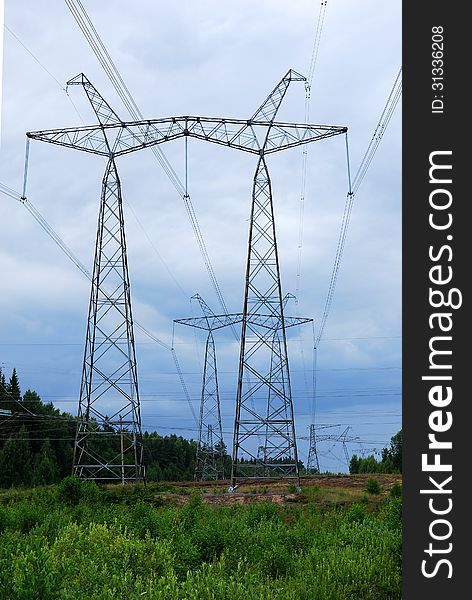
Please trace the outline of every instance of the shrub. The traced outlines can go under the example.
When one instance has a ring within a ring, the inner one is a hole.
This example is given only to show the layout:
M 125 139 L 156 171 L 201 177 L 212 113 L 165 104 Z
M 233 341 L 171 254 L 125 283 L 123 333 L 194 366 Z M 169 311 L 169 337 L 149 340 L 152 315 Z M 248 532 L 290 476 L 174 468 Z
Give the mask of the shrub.
M 69 506 L 74 506 L 78 504 L 82 501 L 94 502 L 98 498 L 99 490 L 95 482 L 81 480 L 74 476 L 70 476 L 63 479 L 58 486 L 58 499 Z
M 389 493 L 392 498 L 401 498 L 402 496 L 402 487 L 400 483 L 396 482 L 391 486 Z
M 365 504 L 358 503 L 354 503 L 349 509 L 347 509 L 345 514 L 347 522 L 363 522 L 366 516 L 366 511 Z
M 379 494 L 381 490 L 380 485 L 378 480 L 374 478 L 369 478 L 366 485 L 366 491 L 371 494 L 375 495 Z

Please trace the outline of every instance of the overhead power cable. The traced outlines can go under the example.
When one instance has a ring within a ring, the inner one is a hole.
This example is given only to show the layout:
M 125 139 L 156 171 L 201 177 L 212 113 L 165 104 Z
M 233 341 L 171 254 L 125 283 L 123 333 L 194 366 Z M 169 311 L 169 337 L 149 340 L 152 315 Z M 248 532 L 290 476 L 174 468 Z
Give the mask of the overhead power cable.
M 389 96 L 378 123 L 371 140 L 355 175 L 353 180 L 352 189 L 353 194 L 356 194 L 360 186 L 371 163 L 388 125 L 393 115 L 402 93 L 402 68 L 400 68 Z
M 349 181 L 349 189 L 345 204 L 344 211 L 336 252 L 324 309 L 317 338 L 317 346 L 322 337 L 331 306 L 348 230 L 352 211 L 354 197 L 363 181 L 389 123 L 392 117 L 401 95 L 402 87 L 401 76 L 402 68 L 400 67 L 393 86 L 367 149 L 351 183 Z M 349 153 L 346 136 L 347 163 L 349 172 Z
M 328 1 L 326 0 L 321 0 L 320 8 L 315 33 L 314 40 L 311 57 L 310 64 L 307 77 L 310 88 L 313 79 L 317 61 L 321 37 L 323 27 L 325 19 Z
M 322 338 L 327 320 L 330 312 L 347 235 L 352 211 L 354 197 L 363 181 L 394 112 L 400 98 L 402 90 L 402 83 L 401 76 L 402 68 L 400 67 L 392 88 L 370 142 L 351 183 L 348 139 L 346 133 L 346 152 L 349 186 L 349 190 L 346 198 L 341 226 L 333 266 L 322 316 L 314 347 L 314 362 L 316 365 L 316 356 L 319 344 Z M 316 372 L 314 378 L 314 388 L 316 391 Z M 316 402 L 314 397 L 313 402 L 313 410 L 315 410 Z M 311 420 L 314 422 L 314 413 Z
M 305 202 L 307 173 L 308 145 L 302 150 L 302 166 L 301 185 L 299 209 L 299 223 L 296 280 L 295 300 L 298 317 L 299 310 L 298 299 L 300 294 L 301 282 L 303 240 Z M 314 38 L 309 68 L 306 82 L 305 83 L 305 123 L 309 123 L 310 115 L 311 89 L 318 56 L 322 32 L 326 14 L 327 4 L 327 0 L 322 0 L 320 6 Z M 315 419 L 316 399 L 316 382 L 315 371 L 313 371 L 312 386 L 312 423 Z M 305 360 L 303 348 L 303 343 L 300 336 L 300 349 L 305 383 L 307 380 L 305 369 Z M 313 360 L 315 369 L 316 361 L 316 343 L 314 340 Z M 315 341 L 315 333 L 313 327 L 313 337 Z
M 67 6 L 106 74 L 128 111 L 135 120 L 143 120 L 144 118 L 139 108 L 102 40 L 86 10 L 80 0 L 64 0 Z M 225 314 L 229 312 L 227 308 L 210 259 L 206 247 L 194 208 L 185 186 L 159 146 L 153 146 L 151 149 L 159 163 L 184 202 L 185 207 L 193 229 L 201 255 L 219 302 Z
M 85 124 L 83 119 L 74 102 L 70 96 L 67 89 L 43 63 L 39 59 L 31 49 L 27 47 L 24 43 L 12 29 L 5 24 L 4 27 L 10 34 L 22 47 L 33 59 L 48 76 L 54 80 L 54 81 L 59 87 L 66 95 L 74 110 L 81 121 Z

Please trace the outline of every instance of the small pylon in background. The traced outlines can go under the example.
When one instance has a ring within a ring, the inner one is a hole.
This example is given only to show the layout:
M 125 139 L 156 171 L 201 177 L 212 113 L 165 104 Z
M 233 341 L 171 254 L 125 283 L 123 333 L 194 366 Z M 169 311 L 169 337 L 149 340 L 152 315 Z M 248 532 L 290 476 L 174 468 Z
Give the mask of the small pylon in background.
M 215 346 L 213 335 L 210 328 L 206 342 L 199 422 L 199 437 L 197 446 L 194 479 L 199 480 L 217 480 L 225 478 L 224 467 L 225 448 L 223 440 L 217 370 Z
M 206 342 L 198 427 L 199 427 L 194 476 L 195 480 L 216 480 L 225 478 L 225 447 L 222 430 L 220 401 L 219 393 L 215 344 L 213 334 L 213 330 L 232 325 L 240 320 L 240 316 L 234 315 L 221 316 L 215 315 L 200 295 L 196 294 L 191 298 L 198 300 L 204 317 L 174 320 L 176 322 L 208 331 Z
M 217 465 L 219 460 L 224 461 L 224 443 L 222 433 L 215 346 L 212 331 L 243 322 L 243 313 L 237 313 L 217 316 L 197 293 L 192 299 L 197 299 L 203 312 L 203 316 L 194 318 L 177 319 L 173 322 L 208 331 L 206 345 L 200 409 L 199 430 L 199 442 L 197 447 L 195 475 L 195 479 L 216 479 L 219 472 Z M 291 434 L 290 424 L 285 405 L 281 406 L 275 390 L 283 390 L 285 385 L 283 364 L 281 360 L 281 348 L 280 327 L 274 326 L 273 320 L 267 316 L 254 313 L 247 319 L 252 325 L 265 329 L 270 340 L 272 356 L 269 377 L 271 385 L 266 407 L 266 429 L 260 431 L 258 437 L 257 457 L 253 463 L 248 463 L 252 476 L 262 477 L 274 476 L 274 468 L 284 473 L 286 456 L 280 451 L 279 445 L 274 445 L 271 422 L 283 422 L 279 430 L 288 438 Z M 312 319 L 299 317 L 285 317 L 285 329 L 312 322 Z M 283 300 L 283 307 L 294 296 L 287 293 Z

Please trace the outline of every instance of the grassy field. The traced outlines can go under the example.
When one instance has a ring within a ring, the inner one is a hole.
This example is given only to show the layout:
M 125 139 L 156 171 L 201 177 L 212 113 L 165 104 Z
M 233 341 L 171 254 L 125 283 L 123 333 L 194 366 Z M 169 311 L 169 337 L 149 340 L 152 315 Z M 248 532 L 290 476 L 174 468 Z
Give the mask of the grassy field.
M 109 600 L 160 599 L 225 600 L 396 600 L 401 598 L 401 501 L 398 484 L 392 479 L 380 479 L 380 493 L 366 492 L 367 479 L 344 479 L 344 483 L 324 478 L 304 482 L 300 493 L 287 483 L 257 484 L 241 488 L 237 494 L 226 494 L 224 485 L 190 486 L 155 484 L 144 488 L 108 486 L 99 489 L 93 484 L 67 480 L 61 484 L 45 488 L 0 491 L 0 598 L 7 600 L 26 599 L 71 599 Z

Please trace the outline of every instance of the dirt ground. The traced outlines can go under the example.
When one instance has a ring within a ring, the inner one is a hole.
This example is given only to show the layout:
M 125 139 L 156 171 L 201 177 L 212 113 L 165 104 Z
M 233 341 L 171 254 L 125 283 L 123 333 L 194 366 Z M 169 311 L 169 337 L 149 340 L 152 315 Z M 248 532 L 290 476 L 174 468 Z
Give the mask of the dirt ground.
M 306 477 L 301 478 L 301 490 L 296 490 L 296 481 L 288 479 L 258 479 L 240 482 L 234 492 L 227 492 L 231 481 L 197 482 L 176 482 L 172 484 L 177 490 L 173 493 L 168 495 L 170 500 L 179 505 L 186 504 L 193 490 L 198 490 L 206 503 L 214 505 L 229 504 L 245 504 L 262 501 L 267 502 L 272 502 L 282 505 L 315 501 L 321 504 L 349 504 L 360 500 L 366 493 L 367 482 L 371 477 L 379 481 L 380 489 L 379 499 L 388 493 L 392 485 L 403 482 L 401 475 L 385 474 L 363 474 L 361 475 L 325 475 Z

